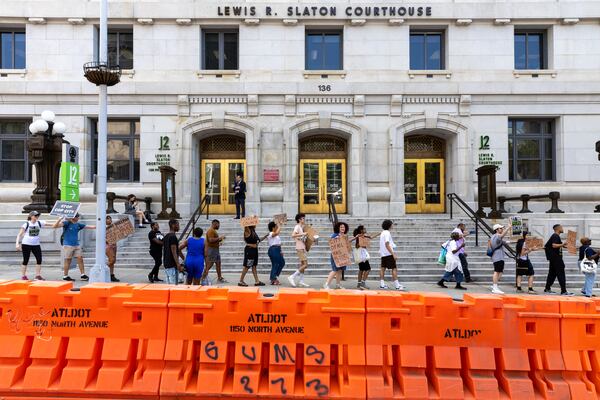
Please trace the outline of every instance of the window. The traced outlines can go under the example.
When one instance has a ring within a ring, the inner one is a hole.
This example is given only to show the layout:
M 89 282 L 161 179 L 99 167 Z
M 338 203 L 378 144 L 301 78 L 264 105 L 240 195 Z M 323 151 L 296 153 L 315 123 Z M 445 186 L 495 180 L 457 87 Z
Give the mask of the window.
M 532 119 L 509 119 L 508 123 L 509 149 L 509 181 L 550 181 L 555 179 L 554 174 L 554 121 L 546 119 L 544 120 Z
M 0 121 L 0 181 L 5 182 L 15 181 L 16 182 L 26 182 L 31 181 L 31 166 L 28 160 L 27 141 L 30 134 L 28 130 L 28 126 L 31 121 Z
M 26 51 L 25 49 L 26 43 L 24 30 L 0 30 L 0 69 L 26 69 Z
M 238 70 L 238 32 L 232 30 L 220 31 L 210 30 L 203 30 L 203 46 L 202 69 L 209 70 Z
M 546 48 L 546 33 L 543 31 L 517 30 L 516 29 L 514 37 L 514 55 L 515 69 L 528 70 L 534 70 L 547 69 Z
M 305 41 L 305 70 L 343 70 L 343 36 L 342 31 L 336 30 L 307 30 Z
M 443 70 L 445 67 L 444 56 L 445 58 L 444 45 L 444 31 L 426 31 L 412 30 L 410 33 L 410 70 Z
M 139 120 L 108 120 L 108 126 L 107 163 L 107 178 L 109 181 L 134 182 L 138 182 L 140 174 L 140 142 L 139 138 L 140 132 Z M 97 121 L 93 121 L 92 128 L 92 132 L 94 141 L 93 154 L 92 173 L 95 174 L 97 170 L 97 151 L 98 147 L 97 136 Z
M 117 65 L 126 70 L 133 69 L 133 29 L 108 29 L 108 61 L 109 65 Z M 99 60 L 99 40 L 97 40 L 96 56 Z

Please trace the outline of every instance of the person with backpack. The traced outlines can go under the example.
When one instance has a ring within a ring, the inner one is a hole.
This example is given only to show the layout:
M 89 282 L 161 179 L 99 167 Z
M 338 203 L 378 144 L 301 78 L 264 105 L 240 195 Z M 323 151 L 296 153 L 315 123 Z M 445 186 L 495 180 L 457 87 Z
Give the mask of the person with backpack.
M 498 286 L 498 283 L 502 276 L 505 264 L 504 258 L 505 256 L 504 247 L 508 242 L 503 240 L 504 238 L 512 229 L 511 227 L 505 230 L 504 225 L 496 224 L 492 228 L 494 233 L 488 242 L 487 254 L 491 259 L 494 268 L 493 279 L 493 283 L 491 287 L 491 292 L 494 294 L 505 294 Z
M 517 241 L 516 248 L 516 292 L 522 292 L 521 284 L 523 275 L 528 277 L 528 294 L 537 294 L 533 288 L 534 273 L 535 274 L 533 266 L 529 258 L 529 254 L 532 250 L 527 247 L 526 240 L 529 233 L 526 231 L 522 231 L 522 237 Z
M 561 289 L 561 295 L 567 296 L 571 296 L 574 294 L 567 291 L 566 286 L 565 265 L 563 260 L 562 249 L 568 245 L 562 242 L 560 235 L 564 232 L 563 227 L 559 224 L 555 224 L 553 227 L 553 233 L 544 246 L 546 257 L 549 262 L 549 268 L 544 293 L 552 294 L 554 293 L 551 288 L 557 278 Z
M 581 245 L 579 249 L 579 258 L 580 268 L 585 277 L 584 285 L 581 292 L 584 296 L 589 297 L 594 296 L 592 291 L 596 276 L 597 262 L 600 257 L 600 253 L 596 252 L 591 246 L 592 242 L 590 238 L 584 237 L 580 239 Z
M 28 216 L 27 222 L 22 225 L 16 238 L 16 250 L 22 252 L 23 259 L 21 269 L 22 280 L 30 280 L 27 276 L 27 266 L 32 252 L 36 260 L 36 265 L 35 280 L 45 280 L 41 275 L 42 255 L 42 251 L 40 241 L 40 234 L 41 230 L 46 224 L 46 222 L 39 220 L 40 213 L 37 211 L 31 211 Z
M 468 290 L 460 283 L 464 280 L 461 261 L 458 255 L 460 250 L 465 246 L 464 240 L 461 240 L 461 235 L 457 232 L 452 232 L 450 240 L 443 245 L 447 249 L 446 256 L 445 272 L 441 280 L 436 284 L 443 288 L 447 288 L 444 282 L 449 282 L 452 276 L 454 276 L 456 284 L 454 289 L 463 290 Z
M 81 274 L 80 279 L 83 281 L 88 281 L 89 277 L 85 274 L 85 270 L 79 238 L 79 232 L 84 229 L 95 229 L 95 225 L 89 225 L 79 222 L 80 216 L 78 212 L 74 217 L 66 220 L 59 218 L 53 226 L 54 229 L 61 227 L 63 228 L 63 232 L 61 236 L 61 244 L 63 247 L 64 260 L 63 269 L 63 280 L 68 281 L 75 281 L 69 275 L 69 268 L 74 257 L 75 257 Z

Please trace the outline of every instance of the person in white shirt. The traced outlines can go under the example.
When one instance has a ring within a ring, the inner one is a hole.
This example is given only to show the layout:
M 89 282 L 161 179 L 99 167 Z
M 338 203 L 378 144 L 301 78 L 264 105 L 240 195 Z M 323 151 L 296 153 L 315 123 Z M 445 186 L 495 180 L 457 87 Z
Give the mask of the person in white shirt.
M 268 255 L 271 261 L 272 267 L 271 266 L 270 279 L 271 285 L 281 285 L 278 279 L 285 265 L 285 260 L 282 252 L 280 231 L 281 227 L 271 220 L 268 225 L 269 233 L 267 237 L 268 245 Z
M 466 237 L 470 233 L 467 231 L 464 223 L 459 223 L 456 228 L 451 232 L 455 232 L 459 234 L 459 239 L 457 243 L 460 248 L 462 243 L 462 247 L 457 254 L 461 264 L 466 284 L 473 282 L 470 273 L 468 266 L 467 256 L 466 249 Z
M 394 250 L 396 247 L 389 230 L 393 225 L 393 221 L 385 219 L 382 224 L 382 232 L 380 235 L 380 248 L 379 250 L 381 258 L 380 279 L 380 289 L 389 289 L 385 283 L 384 278 L 386 269 L 390 269 L 392 272 L 392 276 L 396 290 L 404 290 L 404 287 L 399 282 L 397 276 L 396 256 Z
M 446 257 L 445 272 L 441 280 L 437 283 L 439 287 L 447 288 L 444 282 L 449 282 L 453 275 L 455 278 L 456 284 L 455 289 L 464 290 L 468 289 L 460 285 L 463 280 L 463 275 L 461 262 L 458 256 L 458 252 L 464 247 L 464 240 L 460 244 L 460 236 L 458 232 L 452 232 L 451 239 L 443 246 L 447 249 Z
M 35 280 L 45 280 L 41 275 L 42 253 L 40 241 L 40 236 L 41 230 L 46 224 L 46 222 L 39 220 L 40 213 L 36 211 L 31 211 L 28 216 L 26 223 L 22 225 L 16 238 L 16 251 L 22 251 L 23 259 L 21 267 L 22 280 L 29 280 L 27 276 L 27 266 L 32 252 L 36 260 L 36 267 Z
M 307 236 L 303 229 L 305 225 L 305 214 L 301 213 L 294 216 L 297 223 L 292 233 L 292 238 L 295 242 L 295 246 L 298 258 L 300 262 L 300 266 L 293 274 L 288 277 L 291 286 L 296 287 L 296 286 L 309 287 L 309 285 L 304 282 L 304 272 L 308 266 L 307 252 L 305 243 Z M 296 282 L 296 278 L 299 278 L 298 282 Z

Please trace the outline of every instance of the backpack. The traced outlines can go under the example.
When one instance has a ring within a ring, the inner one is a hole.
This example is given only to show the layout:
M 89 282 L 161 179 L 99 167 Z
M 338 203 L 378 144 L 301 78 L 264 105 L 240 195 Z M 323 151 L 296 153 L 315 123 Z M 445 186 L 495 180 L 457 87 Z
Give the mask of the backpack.
M 550 244 L 550 240 L 548 240 L 544 246 L 544 249 L 546 260 L 550 261 L 552 258 L 552 253 L 551 249 L 552 245 Z
M 488 240 L 488 247 L 486 253 L 486 254 L 488 257 L 492 257 L 495 252 L 503 246 L 503 243 L 501 243 L 498 247 L 494 248 L 492 248 L 491 240 L 492 239 Z
M 30 226 L 29 222 L 28 220 L 24 231 L 25 234 L 28 231 Z M 40 221 L 38 219 L 37 223 L 40 229 L 42 228 Z

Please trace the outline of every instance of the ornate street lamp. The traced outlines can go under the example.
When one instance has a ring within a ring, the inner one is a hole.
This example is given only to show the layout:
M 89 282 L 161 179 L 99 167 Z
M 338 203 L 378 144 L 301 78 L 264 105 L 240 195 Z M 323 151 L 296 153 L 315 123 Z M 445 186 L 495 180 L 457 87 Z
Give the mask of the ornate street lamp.
M 55 113 L 47 110 L 42 112 L 41 119 L 37 119 L 29 125 L 29 129 L 33 136 L 28 142 L 29 160 L 33 162 L 36 172 L 36 186 L 31 197 L 32 202 L 24 207 L 23 212 L 28 213 L 32 211 L 37 211 L 41 213 L 47 213 L 51 211 L 55 202 L 60 199 L 59 179 L 62 156 L 62 143 L 69 143 L 64 140 L 64 134 L 66 131 L 66 127 L 64 123 L 55 121 Z

